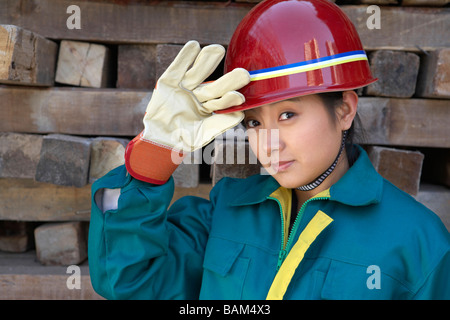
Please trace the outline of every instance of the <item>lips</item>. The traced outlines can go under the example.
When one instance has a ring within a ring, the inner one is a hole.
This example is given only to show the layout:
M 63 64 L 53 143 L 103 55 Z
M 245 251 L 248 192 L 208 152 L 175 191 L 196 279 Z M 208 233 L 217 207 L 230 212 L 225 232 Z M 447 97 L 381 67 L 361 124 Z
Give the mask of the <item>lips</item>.
M 271 166 L 274 170 L 276 172 L 282 172 L 287 170 L 294 162 L 295 161 L 280 161 L 276 163 L 272 163 Z

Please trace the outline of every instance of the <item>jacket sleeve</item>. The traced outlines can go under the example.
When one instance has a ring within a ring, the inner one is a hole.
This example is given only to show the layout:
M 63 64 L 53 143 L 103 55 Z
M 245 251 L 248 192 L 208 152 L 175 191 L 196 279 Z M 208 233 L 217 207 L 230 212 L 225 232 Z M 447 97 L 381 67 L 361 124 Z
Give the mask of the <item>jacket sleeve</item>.
M 92 187 L 92 202 L 88 254 L 91 279 L 94 289 L 101 295 L 109 299 L 198 299 L 201 282 L 204 252 L 209 232 L 213 203 L 205 199 L 194 197 L 185 197 L 179 200 L 168 209 L 174 190 L 173 178 L 163 185 L 155 185 L 134 179 L 127 172 L 123 165 L 95 182 Z M 117 209 L 102 212 L 95 202 L 95 194 L 103 188 L 115 189 L 120 187 L 120 193 Z

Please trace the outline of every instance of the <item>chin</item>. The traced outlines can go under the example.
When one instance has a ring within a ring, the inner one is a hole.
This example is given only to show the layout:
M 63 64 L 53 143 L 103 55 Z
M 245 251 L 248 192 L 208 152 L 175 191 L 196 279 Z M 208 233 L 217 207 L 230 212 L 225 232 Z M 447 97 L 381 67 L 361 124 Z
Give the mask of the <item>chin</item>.
M 290 189 L 293 189 L 306 184 L 309 182 L 302 183 L 304 182 L 297 180 L 299 179 L 292 179 L 292 177 L 283 177 L 279 174 L 272 175 L 282 187 Z

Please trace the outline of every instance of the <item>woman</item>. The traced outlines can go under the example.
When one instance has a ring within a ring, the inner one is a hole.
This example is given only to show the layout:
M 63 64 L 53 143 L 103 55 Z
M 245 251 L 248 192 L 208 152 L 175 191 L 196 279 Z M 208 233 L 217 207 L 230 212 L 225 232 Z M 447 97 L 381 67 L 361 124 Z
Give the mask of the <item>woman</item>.
M 94 289 L 103 296 L 113 299 L 443 299 L 449 299 L 450 236 L 440 220 L 426 208 L 385 180 L 375 171 L 363 149 L 351 143 L 358 99 L 353 90 L 373 82 L 362 46 L 354 28 L 338 7 L 324 0 L 286 1 L 263 1 L 243 19 L 230 42 L 225 63 L 226 75 L 211 83 L 202 83 L 218 65 L 224 54 L 222 46 L 212 45 L 201 49 L 197 42 L 189 41 L 159 80 L 144 118 L 145 130 L 129 144 L 126 153 L 126 165 L 115 169 L 93 185 L 93 200 L 89 239 L 89 263 Z M 271 175 L 257 175 L 244 179 L 222 179 L 211 191 L 209 200 L 185 196 L 169 207 L 174 190 L 171 174 L 185 154 L 209 143 L 215 136 L 243 121 L 247 128 L 250 146 Z

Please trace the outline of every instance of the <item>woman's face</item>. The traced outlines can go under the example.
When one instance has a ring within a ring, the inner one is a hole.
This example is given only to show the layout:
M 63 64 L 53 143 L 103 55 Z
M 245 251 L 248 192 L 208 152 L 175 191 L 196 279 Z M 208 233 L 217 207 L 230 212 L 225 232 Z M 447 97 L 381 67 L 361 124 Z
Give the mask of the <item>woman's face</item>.
M 317 95 L 308 95 L 263 106 L 245 111 L 245 124 L 247 128 L 250 146 L 263 166 L 278 182 L 282 186 L 288 188 L 295 188 L 312 182 L 332 164 L 339 152 L 342 136 L 342 125 L 330 115 L 322 101 Z

